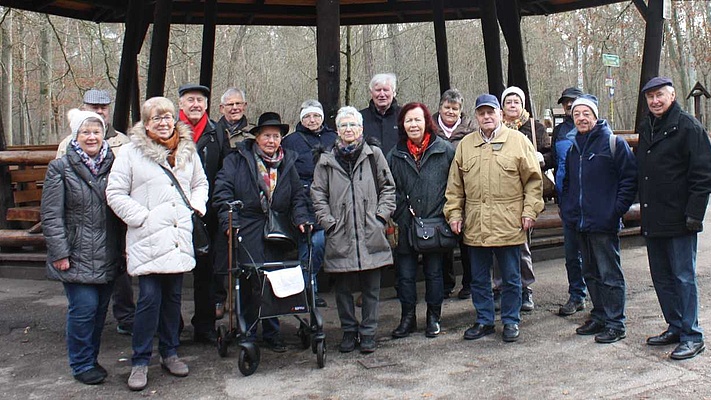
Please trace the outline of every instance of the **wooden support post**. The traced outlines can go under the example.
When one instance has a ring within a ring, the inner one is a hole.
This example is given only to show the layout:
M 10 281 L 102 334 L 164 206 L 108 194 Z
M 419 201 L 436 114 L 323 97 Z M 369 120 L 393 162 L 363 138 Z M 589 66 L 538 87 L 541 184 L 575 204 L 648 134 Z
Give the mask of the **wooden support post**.
M 317 65 L 318 97 L 323 106 L 325 115 L 325 123 L 334 128 L 335 116 L 340 104 L 340 0 L 317 0 Z
M 497 21 L 496 0 L 481 0 L 481 20 L 486 62 L 489 93 L 494 95 L 498 98 L 504 89 L 501 54 L 501 50 L 499 36 L 499 26 Z
M 516 86 L 522 89 L 526 97 L 524 107 L 528 110 L 532 112 L 526 69 L 521 33 L 520 20 L 521 22 L 520 8 L 518 0 L 499 0 L 497 3 L 497 17 L 508 48 L 508 71 L 507 86 Z
M 142 22 L 142 1 L 136 0 L 129 0 L 126 16 L 126 26 L 120 64 L 114 112 L 113 125 L 117 131 L 125 132 L 129 126 L 129 114 L 133 82 L 137 81 L 137 54 L 139 53 L 145 34 L 146 30 L 141 28 Z
M 450 77 L 446 28 L 446 22 L 444 14 L 443 0 L 432 0 L 433 14 L 433 20 L 437 58 L 438 69 L 440 89 L 440 95 L 450 88 Z
M 200 78 L 200 84 L 210 88 L 212 94 L 212 86 L 214 59 L 215 42 L 216 32 L 216 0 L 205 0 L 205 13 L 203 29 Z M 207 105 L 211 105 L 210 101 Z
M 166 71 L 172 9 L 173 0 L 157 0 L 155 4 L 154 15 L 154 20 L 147 84 L 146 98 L 164 95 Z
M 664 0 L 648 0 L 647 13 L 645 17 L 646 23 L 641 73 L 640 78 L 638 101 L 635 128 L 637 133 L 641 123 L 647 114 L 648 109 L 644 95 L 641 92 L 642 87 L 652 78 L 659 74 L 660 62 L 662 48 L 664 24 L 663 11 L 663 6 Z

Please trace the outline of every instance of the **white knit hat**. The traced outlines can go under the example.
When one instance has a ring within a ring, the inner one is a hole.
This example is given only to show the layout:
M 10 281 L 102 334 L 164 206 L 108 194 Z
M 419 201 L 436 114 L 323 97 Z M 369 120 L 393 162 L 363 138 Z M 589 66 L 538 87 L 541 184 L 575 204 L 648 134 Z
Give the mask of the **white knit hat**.
M 95 118 L 101 121 L 102 127 L 105 133 L 106 125 L 102 117 L 94 112 L 81 110 L 75 108 L 68 111 L 67 116 L 70 123 L 71 133 L 73 138 L 76 139 L 77 135 L 79 129 L 87 119 L 91 118 Z
M 593 111 L 595 118 L 598 118 L 598 100 L 595 96 L 588 94 L 583 94 L 574 101 L 571 110 L 574 110 L 578 106 L 583 105 L 589 107 Z
M 523 91 L 523 90 L 518 87 L 514 86 L 509 86 L 511 87 L 506 88 L 502 94 L 501 99 L 501 104 L 505 104 L 505 98 L 509 95 L 514 94 L 520 97 L 521 101 L 522 104 L 525 105 L 525 95 Z

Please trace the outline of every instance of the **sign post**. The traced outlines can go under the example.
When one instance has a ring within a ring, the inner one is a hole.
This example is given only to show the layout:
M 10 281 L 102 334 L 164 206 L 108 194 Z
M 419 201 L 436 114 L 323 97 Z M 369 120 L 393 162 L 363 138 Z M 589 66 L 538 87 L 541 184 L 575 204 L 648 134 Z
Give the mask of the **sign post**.
M 609 103 L 609 122 L 611 126 L 614 126 L 614 103 L 615 81 L 612 75 L 612 68 L 616 68 L 620 67 L 620 56 L 613 54 L 609 54 L 603 53 L 602 56 L 604 66 L 607 67 L 607 75 L 605 81 L 605 85 L 608 89 Z

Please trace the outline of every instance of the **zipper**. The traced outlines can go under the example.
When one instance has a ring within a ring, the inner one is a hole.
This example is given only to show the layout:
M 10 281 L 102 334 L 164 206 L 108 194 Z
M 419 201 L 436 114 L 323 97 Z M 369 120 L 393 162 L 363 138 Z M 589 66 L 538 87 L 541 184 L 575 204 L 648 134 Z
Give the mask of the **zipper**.
M 359 241 L 357 226 L 357 220 L 356 203 L 354 183 L 354 176 L 350 178 L 350 186 L 352 199 L 353 209 L 353 215 L 354 227 L 356 250 L 356 254 L 358 265 L 358 269 L 362 271 L 361 261 Z

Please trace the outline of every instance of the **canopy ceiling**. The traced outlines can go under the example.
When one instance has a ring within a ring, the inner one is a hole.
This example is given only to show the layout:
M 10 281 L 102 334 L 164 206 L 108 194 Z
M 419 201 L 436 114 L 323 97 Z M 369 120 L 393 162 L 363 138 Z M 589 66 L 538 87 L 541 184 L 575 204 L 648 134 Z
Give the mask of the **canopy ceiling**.
M 316 0 L 217 0 L 217 25 L 229 25 L 316 26 Z M 341 25 L 352 25 L 432 21 L 432 0 L 340 0 Z M 0 5 L 8 7 L 97 22 L 125 22 L 125 16 L 129 1 L 139 0 L 0 0 Z M 616 3 L 630 0 L 519 0 L 522 16 L 544 15 Z M 171 23 L 202 24 L 205 0 L 173 0 Z M 480 0 L 443 0 L 444 13 L 446 20 L 476 19 L 480 17 Z M 152 15 L 156 0 L 143 1 L 146 12 Z

